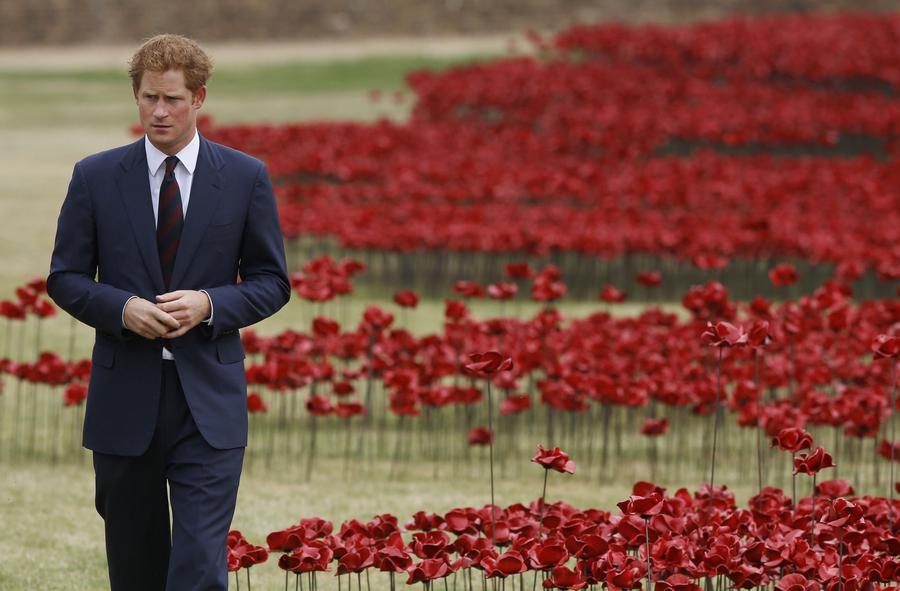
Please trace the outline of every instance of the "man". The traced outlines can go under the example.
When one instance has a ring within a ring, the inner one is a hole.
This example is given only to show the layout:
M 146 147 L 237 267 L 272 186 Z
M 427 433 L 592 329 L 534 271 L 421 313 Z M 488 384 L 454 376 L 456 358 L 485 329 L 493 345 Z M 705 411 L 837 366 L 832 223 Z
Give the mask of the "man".
M 133 144 L 90 156 L 77 163 L 60 213 L 47 290 L 59 306 L 96 330 L 83 445 L 92 450 L 96 481 L 96 508 L 105 521 L 107 559 L 112 591 L 227 589 L 226 539 L 233 514 L 247 435 L 246 386 L 239 329 L 272 315 L 289 300 L 290 291 L 276 206 L 267 170 L 260 161 L 202 138 L 196 130 L 197 116 L 206 96 L 212 62 L 194 41 L 175 35 L 161 35 L 148 40 L 134 55 L 129 70 L 144 136 Z

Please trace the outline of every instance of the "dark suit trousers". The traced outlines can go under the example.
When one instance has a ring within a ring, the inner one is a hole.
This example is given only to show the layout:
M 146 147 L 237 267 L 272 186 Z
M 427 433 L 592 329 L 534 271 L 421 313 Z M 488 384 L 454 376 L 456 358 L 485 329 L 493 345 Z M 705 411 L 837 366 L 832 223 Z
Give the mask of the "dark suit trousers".
M 107 558 L 112 591 L 175 591 L 227 589 L 226 541 L 234 511 L 244 452 L 243 448 L 221 450 L 211 447 L 200 434 L 187 404 L 174 362 L 163 360 L 163 378 L 156 428 L 148 450 L 138 457 L 110 455 L 94 452 L 93 458 L 96 480 L 96 507 L 105 524 Z M 172 510 L 172 527 L 170 532 L 169 505 Z

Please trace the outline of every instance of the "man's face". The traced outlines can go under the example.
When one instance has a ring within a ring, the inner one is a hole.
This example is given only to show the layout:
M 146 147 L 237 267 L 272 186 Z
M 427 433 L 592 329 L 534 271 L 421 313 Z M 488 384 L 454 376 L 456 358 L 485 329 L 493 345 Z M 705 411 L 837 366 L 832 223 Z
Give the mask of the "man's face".
M 174 155 L 190 142 L 195 132 L 197 115 L 205 99 L 206 88 L 202 87 L 193 93 L 185 85 L 184 73 L 180 70 L 169 70 L 165 72 L 147 71 L 143 73 L 140 86 L 135 93 L 135 99 L 138 106 L 141 125 L 152 144 L 167 155 Z

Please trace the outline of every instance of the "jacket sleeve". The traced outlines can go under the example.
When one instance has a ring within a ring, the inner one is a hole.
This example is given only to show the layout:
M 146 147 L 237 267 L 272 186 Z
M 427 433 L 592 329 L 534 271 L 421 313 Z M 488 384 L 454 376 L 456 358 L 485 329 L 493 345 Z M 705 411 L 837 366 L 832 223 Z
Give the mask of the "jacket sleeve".
M 247 215 L 242 241 L 239 266 L 240 283 L 206 289 L 215 312 L 215 317 L 210 327 L 212 339 L 255 323 L 273 314 L 290 299 L 291 290 L 286 268 L 284 247 L 272 185 L 265 165 L 260 162 Z
M 122 327 L 122 311 L 126 302 L 134 294 L 96 281 L 98 258 L 96 224 L 92 199 L 80 164 L 76 164 L 59 217 L 47 284 L 48 295 L 64 310 L 85 324 L 123 340 L 129 339 L 133 334 Z

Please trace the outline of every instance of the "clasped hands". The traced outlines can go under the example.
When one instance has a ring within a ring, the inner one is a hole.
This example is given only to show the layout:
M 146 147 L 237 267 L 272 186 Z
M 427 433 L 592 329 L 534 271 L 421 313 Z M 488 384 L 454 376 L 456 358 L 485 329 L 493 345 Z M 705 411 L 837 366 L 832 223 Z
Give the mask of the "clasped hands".
M 128 301 L 124 309 L 125 327 L 143 337 L 151 340 L 159 337 L 171 339 L 181 336 L 211 315 L 211 305 L 208 296 L 201 291 L 185 290 L 178 290 L 156 296 L 156 304 L 136 296 Z

